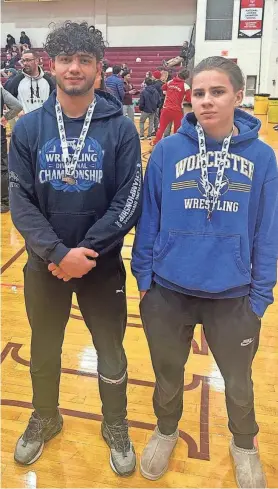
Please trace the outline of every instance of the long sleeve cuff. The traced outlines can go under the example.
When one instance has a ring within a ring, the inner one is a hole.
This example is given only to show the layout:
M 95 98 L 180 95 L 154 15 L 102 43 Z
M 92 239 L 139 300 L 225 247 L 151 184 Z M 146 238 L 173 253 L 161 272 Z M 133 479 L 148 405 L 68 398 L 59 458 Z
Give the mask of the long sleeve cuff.
M 70 250 L 71 249 L 67 247 L 62 243 L 58 243 L 54 249 L 53 249 L 49 255 L 48 260 L 56 264 L 58 266 L 59 264 L 66 255 Z
M 90 239 L 86 238 L 78 244 L 77 247 L 82 247 L 90 249 L 92 249 L 92 244 Z
M 253 311 L 257 316 L 261 318 L 264 314 L 269 304 L 269 303 L 264 300 L 252 295 L 252 293 L 251 292 L 249 299 L 250 297 L 250 301 L 251 307 Z
M 141 275 L 136 277 L 137 282 L 139 291 L 145 291 L 150 289 L 152 281 L 152 272 L 147 275 Z

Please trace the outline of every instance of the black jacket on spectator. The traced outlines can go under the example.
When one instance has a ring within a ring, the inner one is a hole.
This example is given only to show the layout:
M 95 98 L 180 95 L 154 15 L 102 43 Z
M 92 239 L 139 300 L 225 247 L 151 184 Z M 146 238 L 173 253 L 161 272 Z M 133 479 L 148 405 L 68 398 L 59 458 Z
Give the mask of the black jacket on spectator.
M 16 44 L 15 38 L 14 37 L 10 35 L 8 39 L 8 35 L 6 41 L 7 45 L 6 43 L 6 49 L 12 50 L 11 49 L 14 44 Z
M 160 98 L 164 97 L 163 96 L 162 86 L 164 83 L 164 82 L 160 80 L 156 80 L 158 81 L 154 82 L 153 86 L 155 87 L 159 94 Z
M 9 88 L 12 84 L 13 80 L 17 75 L 17 71 L 14 72 L 16 73 L 14 73 L 9 77 L 5 83 L 4 88 L 8 91 L 10 91 Z
M 144 112 L 149 113 L 154 113 L 157 109 L 159 107 L 160 101 L 160 97 L 157 90 L 154 85 L 150 85 L 145 88 L 141 93 L 139 103 L 139 109 Z
M 26 35 L 24 35 L 20 37 L 20 44 L 27 44 L 29 48 L 31 47 L 31 43 L 29 37 Z

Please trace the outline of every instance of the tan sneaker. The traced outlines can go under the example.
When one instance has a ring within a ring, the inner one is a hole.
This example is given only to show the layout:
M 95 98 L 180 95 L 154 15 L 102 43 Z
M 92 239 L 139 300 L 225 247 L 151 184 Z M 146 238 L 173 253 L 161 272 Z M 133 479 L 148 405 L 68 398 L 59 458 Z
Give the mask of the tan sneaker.
M 159 431 L 158 427 L 156 427 L 153 434 L 143 452 L 141 457 L 140 464 L 140 469 L 142 476 L 150 480 L 156 480 L 163 476 L 163 474 L 167 471 L 170 457 L 178 440 L 179 434 L 178 428 L 172 435 L 164 435 Z
M 230 446 L 230 452 L 233 462 L 236 481 L 239 488 L 266 488 L 267 484 L 265 474 L 260 460 L 259 453 L 257 448 L 249 449 L 245 449 L 237 447 L 232 439 Z

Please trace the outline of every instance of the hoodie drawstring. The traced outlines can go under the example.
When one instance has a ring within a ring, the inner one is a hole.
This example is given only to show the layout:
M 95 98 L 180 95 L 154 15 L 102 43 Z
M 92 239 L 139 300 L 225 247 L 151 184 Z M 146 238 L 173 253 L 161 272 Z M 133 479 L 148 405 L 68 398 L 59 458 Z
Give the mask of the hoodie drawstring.
M 36 96 L 39 100 L 40 97 L 40 94 L 38 81 L 36 81 Z
M 31 80 L 30 88 L 31 94 L 31 102 L 33 105 L 34 101 L 34 91 L 32 81 L 32 77 Z

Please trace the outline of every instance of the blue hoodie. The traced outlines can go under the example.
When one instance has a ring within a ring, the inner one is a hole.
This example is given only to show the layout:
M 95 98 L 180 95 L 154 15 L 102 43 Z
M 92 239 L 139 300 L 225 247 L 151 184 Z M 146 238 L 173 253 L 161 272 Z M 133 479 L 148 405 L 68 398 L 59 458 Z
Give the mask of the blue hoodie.
M 221 196 L 210 221 L 207 217 L 205 193 L 201 179 L 198 139 L 195 127 L 196 119 L 193 113 L 187 114 L 178 133 L 160 142 L 153 152 L 148 165 L 144 183 L 143 210 L 137 229 L 132 262 L 132 270 L 137 280 L 139 290 L 149 290 L 152 280 L 163 286 L 182 293 L 207 298 L 230 298 L 249 295 L 252 309 L 258 316 L 262 316 L 267 306 L 273 302 L 273 290 L 277 277 L 278 219 L 278 174 L 276 160 L 273 149 L 258 139 L 259 120 L 238 109 L 235 112 L 235 124 L 240 134 L 232 138 L 222 186 Z M 209 178 L 213 192 L 217 168 L 217 160 L 223 144 L 206 137 L 208 156 Z
M 33 268 L 44 269 L 49 262 L 59 263 L 71 248 L 81 246 L 93 249 L 100 254 L 98 260 L 102 260 L 102 255 L 118 255 L 122 246 L 123 238 L 136 223 L 141 213 L 141 162 L 140 143 L 137 131 L 132 121 L 122 115 L 122 104 L 110 94 L 96 90 L 96 106 L 84 145 L 76 168 L 73 182 L 65 181 L 65 174 L 55 110 L 56 92 L 55 90 L 42 107 L 24 116 L 17 122 L 13 132 L 9 154 L 10 194 L 10 205 L 13 222 L 26 241 L 30 264 Z M 73 153 L 83 125 L 84 117 L 72 119 L 64 115 L 65 130 L 70 154 Z

